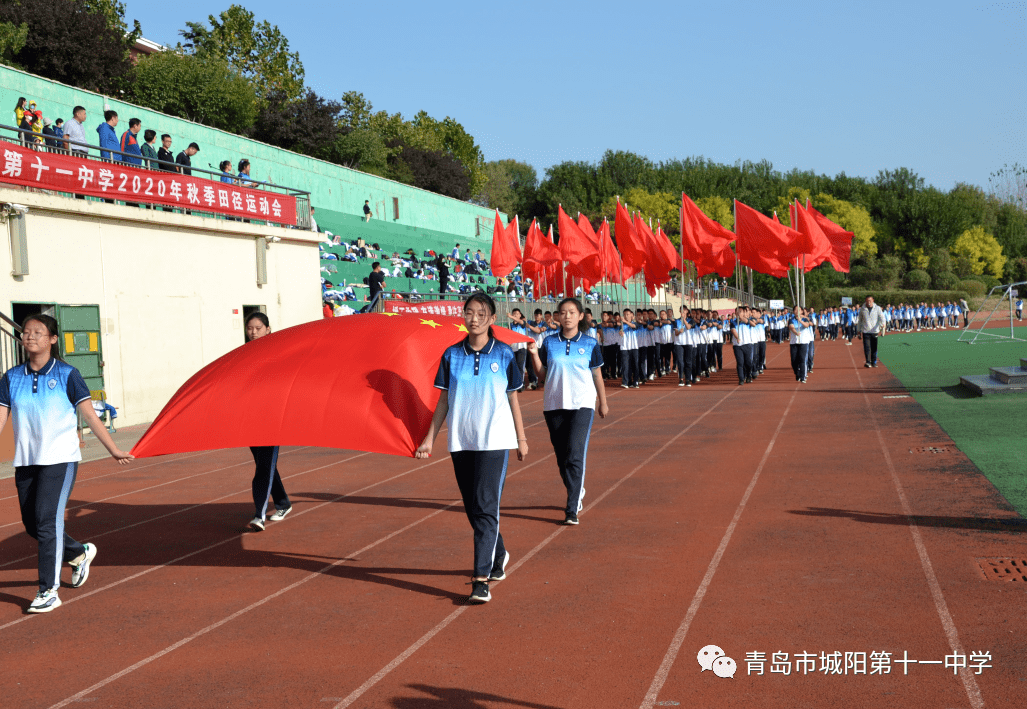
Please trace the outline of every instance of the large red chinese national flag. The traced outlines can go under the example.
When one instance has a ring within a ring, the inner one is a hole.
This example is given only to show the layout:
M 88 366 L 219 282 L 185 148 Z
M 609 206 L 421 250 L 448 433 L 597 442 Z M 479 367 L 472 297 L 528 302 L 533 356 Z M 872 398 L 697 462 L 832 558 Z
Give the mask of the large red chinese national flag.
M 643 270 L 647 254 L 646 243 L 643 236 L 638 234 L 630 216 L 622 204 L 618 200 L 615 217 L 615 229 L 617 245 L 621 254 L 623 267 L 623 277 L 625 281 Z
M 426 433 L 441 391 L 432 386 L 444 350 L 467 336 L 462 318 L 431 315 L 368 314 L 320 320 L 278 331 L 233 350 L 200 370 L 177 391 L 131 452 L 138 457 L 235 447 L 288 445 L 329 447 L 412 456 Z M 494 329 L 497 339 L 508 344 L 530 340 L 497 325 Z
M 489 263 L 493 274 L 497 277 L 504 277 L 511 273 L 521 260 L 520 247 L 515 245 L 514 239 L 517 237 L 511 235 L 511 226 L 515 230 L 514 222 L 507 226 L 503 226 L 498 209 L 496 211 L 493 237 Z
M 785 277 L 788 272 L 788 265 L 801 251 L 799 245 L 802 235 L 774 219 L 769 218 L 735 199 L 736 225 L 736 251 L 738 260 L 741 264 L 759 272 L 778 277 Z
M 807 203 L 807 211 L 822 229 L 832 246 L 832 252 L 828 259 L 836 271 L 848 273 L 850 269 L 851 249 L 854 233 L 846 230 L 826 217 Z
M 559 246 L 563 260 L 566 264 L 566 274 L 582 279 L 586 293 L 592 283 L 596 283 L 602 279 L 602 272 L 601 255 L 597 244 L 594 239 L 589 237 L 564 211 L 561 204 L 558 208 Z

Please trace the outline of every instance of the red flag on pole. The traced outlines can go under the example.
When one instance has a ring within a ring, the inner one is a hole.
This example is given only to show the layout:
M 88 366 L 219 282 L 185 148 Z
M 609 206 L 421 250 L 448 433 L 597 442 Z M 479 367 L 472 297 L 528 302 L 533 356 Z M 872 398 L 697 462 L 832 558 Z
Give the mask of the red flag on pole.
M 802 253 L 800 243 L 803 237 L 800 233 L 780 223 L 735 200 L 736 218 L 736 245 L 738 262 L 756 271 L 777 277 L 785 277 L 788 272 L 788 265 L 796 256 Z
M 832 250 L 828 260 L 836 271 L 846 273 L 850 271 L 851 249 L 854 233 L 846 230 L 826 217 L 807 203 L 807 210 L 809 214 L 822 230 L 831 244 Z
M 806 272 L 827 260 L 832 254 L 832 244 L 816 220 L 796 201 L 790 208 L 793 216 L 793 227 L 804 236 L 803 252 Z
M 521 257 L 519 248 L 514 246 L 514 242 L 510 234 L 510 228 L 514 223 L 504 227 L 501 220 L 498 208 L 495 215 L 494 231 L 489 262 L 493 274 L 497 277 L 504 277 L 510 274 L 520 261 Z
M 684 256 L 695 263 L 698 278 L 714 272 L 723 277 L 727 278 L 735 271 L 735 255 L 729 244 L 736 239 L 736 234 L 707 216 L 686 194 L 682 193 L 682 240 Z
M 605 218 L 598 235 L 601 242 L 604 255 L 604 265 L 605 277 L 612 282 L 624 285 L 623 269 L 620 255 L 613 243 L 608 222 Z
M 541 297 L 541 291 L 543 287 L 548 288 L 549 273 L 561 259 L 559 249 L 550 240 L 546 239 L 537 225 L 537 221 L 533 219 L 526 236 L 523 261 L 523 269 L 525 276 L 531 278 L 536 298 Z
M 627 211 L 618 200 L 616 209 L 615 222 L 616 243 L 622 257 L 623 269 L 623 278 L 625 282 L 643 269 L 647 253 L 644 238 L 637 232 Z
M 558 208 L 558 222 L 560 239 L 559 246 L 563 260 L 566 264 L 566 271 L 569 275 L 581 278 L 583 282 L 583 287 L 586 292 L 592 283 L 596 283 L 602 279 L 602 271 L 600 253 L 594 238 L 590 238 L 564 211 L 561 204 Z

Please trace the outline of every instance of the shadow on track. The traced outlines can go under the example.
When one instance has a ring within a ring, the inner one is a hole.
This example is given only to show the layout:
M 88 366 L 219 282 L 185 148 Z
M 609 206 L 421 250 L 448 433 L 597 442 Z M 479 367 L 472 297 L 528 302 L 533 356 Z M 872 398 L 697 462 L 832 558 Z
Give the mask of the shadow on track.
M 514 699 L 497 695 L 456 688 L 438 687 L 421 684 L 408 684 L 409 688 L 430 695 L 423 697 L 393 697 L 389 704 L 396 709 L 431 709 L 444 707 L 448 709 L 487 709 L 496 704 L 535 709 L 561 709 L 552 705 Z
M 907 525 L 911 521 L 921 527 L 938 527 L 982 531 L 1027 533 L 1027 519 L 1020 517 L 998 518 L 987 518 L 921 515 L 908 516 L 901 514 L 868 512 L 864 511 L 812 507 L 805 510 L 788 510 L 791 514 L 807 516 L 816 516 L 846 518 L 859 522 L 876 524 Z

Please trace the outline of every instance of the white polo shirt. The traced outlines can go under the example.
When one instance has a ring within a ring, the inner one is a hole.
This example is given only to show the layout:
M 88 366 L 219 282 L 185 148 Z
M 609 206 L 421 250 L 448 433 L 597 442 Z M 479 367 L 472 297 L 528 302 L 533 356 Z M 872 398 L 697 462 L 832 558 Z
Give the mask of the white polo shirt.
M 593 338 L 578 332 L 573 338 L 567 339 L 561 333 L 547 337 L 539 353 L 541 363 L 546 368 L 543 411 L 594 408 L 597 394 L 592 370 L 603 366 L 604 362 L 598 342 Z

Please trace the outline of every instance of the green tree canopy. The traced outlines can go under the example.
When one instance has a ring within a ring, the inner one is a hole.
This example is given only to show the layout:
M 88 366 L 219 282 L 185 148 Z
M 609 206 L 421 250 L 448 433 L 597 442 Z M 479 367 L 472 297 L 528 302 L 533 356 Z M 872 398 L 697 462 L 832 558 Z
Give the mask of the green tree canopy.
M 1001 277 L 1007 259 L 1002 252 L 1002 247 L 992 235 L 986 232 L 983 226 L 975 226 L 960 234 L 950 249 L 956 261 L 956 271 L 960 276 L 988 274 L 995 277 Z
M 165 51 L 141 58 L 136 68 L 136 80 L 133 84 L 131 98 L 140 104 L 155 110 L 235 133 L 245 133 L 252 126 L 257 114 L 256 96 L 250 83 L 231 68 L 225 60 L 212 57 L 181 54 L 175 51 Z
M 289 42 L 277 27 L 266 20 L 258 23 L 253 12 L 234 4 L 217 16 L 208 15 L 208 23 L 188 22 L 185 29 L 180 32 L 185 41 L 184 48 L 193 54 L 223 60 L 253 85 L 259 100 L 264 103 L 272 94 L 282 94 L 290 101 L 302 98 L 304 87 L 304 70 L 298 53 L 289 51 Z

